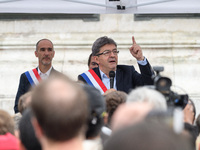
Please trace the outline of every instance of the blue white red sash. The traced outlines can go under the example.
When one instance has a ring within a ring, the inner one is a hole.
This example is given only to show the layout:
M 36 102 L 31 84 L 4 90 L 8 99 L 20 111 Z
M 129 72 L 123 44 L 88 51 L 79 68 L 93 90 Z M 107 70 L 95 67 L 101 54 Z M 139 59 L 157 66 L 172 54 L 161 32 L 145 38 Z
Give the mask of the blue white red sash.
M 99 77 L 94 71 L 95 70 L 91 69 L 87 71 L 81 74 L 81 75 L 85 80 L 88 84 L 98 89 L 99 91 L 100 89 L 101 94 L 104 94 L 107 90 L 106 86 L 104 84 Z
M 40 74 L 39 76 L 38 72 L 36 68 L 29 71 L 26 71 L 25 74 L 28 79 L 29 83 L 30 81 L 31 86 L 37 85 L 40 81 L 41 79 Z

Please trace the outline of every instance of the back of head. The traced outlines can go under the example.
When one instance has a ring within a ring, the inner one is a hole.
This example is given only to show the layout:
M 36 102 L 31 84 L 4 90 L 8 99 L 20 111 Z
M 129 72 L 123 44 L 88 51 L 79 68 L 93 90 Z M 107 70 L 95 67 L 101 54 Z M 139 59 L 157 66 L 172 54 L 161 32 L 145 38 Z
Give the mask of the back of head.
M 0 110 L 0 135 L 4 135 L 9 132 L 9 133 L 14 134 L 14 121 L 12 117 L 11 118 L 10 114 L 3 110 Z
M 31 122 L 32 114 L 32 113 L 31 109 L 26 109 L 28 110 L 25 110 L 19 124 L 20 135 L 20 139 L 22 143 L 25 147 L 28 150 L 41 150 L 41 146 L 37 138 L 36 137 L 34 129 Z
M 157 122 L 142 122 L 140 123 L 123 129 L 113 134 L 106 144 L 104 150 L 148 150 L 192 150 L 191 146 L 187 138 L 182 135 L 179 135 L 175 133 L 174 132 L 170 127 L 165 124 L 161 124 Z
M 105 94 L 106 105 L 106 109 L 108 114 L 108 123 L 110 123 L 111 119 L 113 114 L 120 104 L 124 103 L 126 102 L 127 94 L 125 92 L 121 91 L 114 91 L 110 93 L 109 92 L 106 96 Z
M 153 89 L 152 89 L 145 87 L 141 87 L 137 88 L 131 91 L 128 95 L 127 99 L 127 103 L 134 102 L 139 102 L 137 101 L 146 102 L 152 105 L 153 107 L 153 109 L 157 110 L 166 111 L 167 109 L 166 99 L 164 97 L 161 93 Z
M 92 55 L 94 56 L 99 53 L 101 47 L 107 44 L 114 44 L 117 48 L 117 46 L 116 42 L 112 39 L 107 37 L 108 36 L 104 36 L 99 38 L 93 43 L 92 50 Z
M 92 53 L 89 55 L 88 62 L 88 68 L 89 66 L 91 61 Z
M 18 109 L 21 114 L 22 114 L 24 110 L 28 107 L 29 107 L 31 100 L 31 98 L 32 92 L 30 91 L 26 93 L 21 96 L 20 96 L 18 104 Z
M 34 88 L 33 93 L 31 106 L 35 117 L 36 117 L 38 123 L 42 130 L 44 135 L 51 141 L 60 142 L 64 141 L 69 140 L 83 134 L 85 129 L 87 117 L 87 101 L 86 96 L 84 92 L 78 84 L 76 84 L 67 77 L 63 75 L 61 75 L 54 78 L 49 78 L 45 81 Z
M 84 83 L 83 88 L 87 94 L 88 98 L 89 109 L 88 128 L 86 134 L 86 138 L 92 138 L 98 136 L 100 134 L 101 128 L 103 125 L 103 113 L 104 113 L 106 108 L 104 99 L 103 97 L 97 89 L 91 86 L 85 84 Z

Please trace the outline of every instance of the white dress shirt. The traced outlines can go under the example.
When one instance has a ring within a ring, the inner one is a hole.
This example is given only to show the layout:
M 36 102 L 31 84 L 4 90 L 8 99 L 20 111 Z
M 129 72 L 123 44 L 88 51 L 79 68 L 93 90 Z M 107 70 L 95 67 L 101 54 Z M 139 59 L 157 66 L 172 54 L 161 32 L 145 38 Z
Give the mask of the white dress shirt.
M 51 67 L 46 73 L 42 73 L 39 68 L 38 66 L 38 73 L 40 76 L 42 80 L 46 80 L 49 76 L 52 69 L 52 65 Z

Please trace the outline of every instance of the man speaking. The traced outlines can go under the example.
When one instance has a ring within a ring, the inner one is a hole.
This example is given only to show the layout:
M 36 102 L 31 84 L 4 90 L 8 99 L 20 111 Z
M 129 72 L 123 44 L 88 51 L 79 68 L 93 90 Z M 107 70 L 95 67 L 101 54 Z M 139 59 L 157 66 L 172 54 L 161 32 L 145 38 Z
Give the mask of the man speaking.
M 137 45 L 135 40 L 133 36 L 132 39 L 133 44 L 130 48 L 130 52 L 133 57 L 137 60 L 139 67 L 141 73 L 139 73 L 135 70 L 134 66 L 122 65 L 118 65 L 118 55 L 119 51 L 118 51 L 116 42 L 112 39 L 107 37 L 108 36 L 104 36 L 99 38 L 93 43 L 92 50 L 92 55 L 93 55 L 96 62 L 98 63 L 98 67 L 87 71 L 78 76 L 78 80 L 80 80 L 86 83 L 95 87 L 100 90 L 103 95 L 108 89 L 109 89 L 113 88 L 117 90 L 126 92 L 127 93 L 132 89 L 133 89 L 138 86 L 148 85 L 152 85 L 153 83 L 152 77 L 153 73 L 150 65 L 148 61 L 143 55 L 142 50 L 139 45 Z

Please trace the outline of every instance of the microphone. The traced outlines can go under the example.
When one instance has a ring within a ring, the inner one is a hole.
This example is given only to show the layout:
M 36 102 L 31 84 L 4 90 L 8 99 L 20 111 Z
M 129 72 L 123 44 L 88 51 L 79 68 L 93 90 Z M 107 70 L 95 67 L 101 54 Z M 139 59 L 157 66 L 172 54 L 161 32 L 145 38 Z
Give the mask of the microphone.
M 109 73 L 110 81 L 110 88 L 113 88 L 114 82 L 115 72 L 114 71 L 110 71 Z

